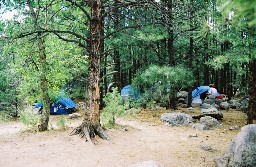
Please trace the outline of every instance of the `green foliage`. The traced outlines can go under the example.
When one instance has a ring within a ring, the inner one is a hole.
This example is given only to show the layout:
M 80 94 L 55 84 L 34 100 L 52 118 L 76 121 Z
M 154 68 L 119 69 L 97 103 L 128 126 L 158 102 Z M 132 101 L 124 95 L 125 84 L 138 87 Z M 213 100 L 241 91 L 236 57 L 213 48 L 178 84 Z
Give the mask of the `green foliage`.
M 19 106 L 18 105 L 20 104 L 20 99 L 18 98 L 19 90 L 18 92 L 18 87 L 20 83 L 20 78 L 17 74 L 16 70 L 10 67 L 13 61 L 12 57 L 9 55 L 3 55 L 3 54 L 2 50 L 5 48 L 0 47 L 0 111 L 6 111 L 11 112 L 15 110 L 15 105 Z
M 62 115 L 58 118 L 57 122 L 57 126 L 62 130 L 65 130 L 67 127 L 67 120 L 64 115 Z
M 28 97 L 28 102 L 33 102 L 36 100 L 42 99 L 40 91 L 40 77 L 42 74 L 42 66 L 41 61 L 39 58 L 38 37 L 37 38 L 38 33 L 31 33 L 38 30 L 50 28 L 57 29 L 68 27 L 68 30 L 73 30 L 81 25 L 74 25 L 71 21 L 71 23 L 66 20 L 62 20 L 63 17 L 73 17 L 81 20 L 79 21 L 84 22 L 86 17 L 82 17 L 81 11 L 77 9 L 61 10 L 67 3 L 57 3 L 51 4 L 50 0 L 44 0 L 37 3 L 30 1 L 30 4 L 36 12 L 36 20 L 31 16 L 31 12 L 27 5 L 29 4 L 24 1 L 5 1 L 6 9 L 13 10 L 14 8 L 19 17 L 15 17 L 11 20 L 6 21 L 4 34 L 11 40 L 6 42 L 5 55 L 10 55 L 14 57 L 14 61 L 11 65 L 11 68 L 16 70 L 18 75 L 21 76 L 20 80 L 20 84 L 18 87 L 21 97 L 26 98 Z M 47 80 L 48 94 L 51 98 L 57 97 L 61 90 L 66 90 L 69 94 L 75 88 L 85 87 L 84 77 L 87 72 L 87 57 L 82 49 L 73 43 L 68 43 L 61 40 L 53 34 L 45 33 L 44 36 L 44 40 L 46 59 L 46 75 Z M 72 38 L 72 35 L 65 35 L 64 35 L 66 39 Z M 45 6 L 47 10 L 41 11 Z M 26 36 L 26 35 L 28 32 L 32 34 Z M 78 28 L 77 31 L 81 31 L 83 30 Z M 56 16 L 53 18 L 50 16 Z
M 232 11 L 234 15 L 232 20 L 235 24 L 239 26 L 242 25 L 242 27 L 244 26 L 243 23 L 245 22 L 251 27 L 256 27 L 256 10 L 255 12 L 256 1 L 254 0 L 222 0 L 221 3 L 221 10 L 225 12 L 227 18 L 231 11 Z
M 10 111 L 12 110 L 8 111 L 4 110 L 6 111 L 1 111 L 0 114 L 0 122 L 6 122 L 14 120 L 14 117 L 12 117 Z
M 108 92 L 105 97 L 104 100 L 106 106 L 103 110 L 101 114 L 101 122 L 103 126 L 108 127 L 113 127 L 115 124 L 115 119 L 118 115 L 119 116 L 123 115 L 125 111 L 125 107 L 122 103 L 122 98 L 117 88 L 113 88 L 113 92 Z
M 137 75 L 135 79 L 133 80 L 133 84 L 137 87 L 141 88 L 142 92 L 142 98 L 145 99 L 140 101 L 145 101 L 148 103 L 152 103 L 156 102 L 162 104 L 163 106 L 167 106 L 169 97 L 174 97 L 176 96 L 176 92 L 181 89 L 185 89 L 190 86 L 194 83 L 192 72 L 190 70 L 180 66 L 173 67 L 163 66 L 162 67 L 154 65 L 152 65 L 144 71 L 139 74 L 141 75 Z
M 81 54 L 81 50 L 70 43 L 66 43 L 52 36 L 46 38 L 45 42 L 47 46 L 46 48 L 47 58 L 47 73 L 46 73 L 48 89 L 49 90 L 48 94 L 53 98 L 59 95 L 60 91 L 66 88 L 66 83 L 70 81 L 75 77 L 79 77 L 80 74 L 86 73 L 87 69 L 87 57 Z M 39 62 L 38 50 L 36 46 L 32 43 L 24 43 L 27 39 L 21 39 L 10 45 L 5 49 L 5 54 L 8 55 L 12 54 L 15 58 L 13 63 L 11 63 L 11 68 L 14 69 L 21 78 L 19 87 L 20 97 L 28 97 L 29 102 L 33 102 L 41 99 L 40 86 L 41 65 Z M 69 91 L 74 86 L 68 88 Z
M 26 111 L 23 111 L 19 113 L 19 117 L 20 115 L 19 119 L 22 123 L 28 126 L 31 126 L 32 128 L 36 128 L 37 125 L 39 121 L 40 117 L 40 115 L 36 114 L 34 114 L 31 110 L 30 112 Z

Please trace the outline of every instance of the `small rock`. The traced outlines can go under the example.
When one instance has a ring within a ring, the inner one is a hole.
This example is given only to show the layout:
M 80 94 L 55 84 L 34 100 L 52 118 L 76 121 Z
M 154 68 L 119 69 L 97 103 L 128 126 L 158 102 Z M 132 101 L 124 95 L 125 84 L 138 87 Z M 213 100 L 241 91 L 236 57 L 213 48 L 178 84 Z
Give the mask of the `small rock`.
M 130 165 L 127 167 L 161 167 L 158 163 L 158 162 L 151 160 L 147 161 L 145 161 L 137 163 L 137 164 Z
M 209 130 L 210 129 L 209 126 L 199 123 L 195 124 L 194 123 L 192 127 L 199 130 Z
M 199 147 L 203 150 L 211 152 L 213 151 L 212 147 L 207 145 L 200 145 Z
M 196 134 L 191 134 L 190 137 L 198 137 L 198 135 Z
M 71 119 L 80 117 L 81 115 L 78 113 L 72 113 L 74 114 L 69 114 L 69 118 Z
M 194 112 L 195 109 L 193 107 L 189 107 L 189 109 L 188 107 L 186 111 L 189 112 Z

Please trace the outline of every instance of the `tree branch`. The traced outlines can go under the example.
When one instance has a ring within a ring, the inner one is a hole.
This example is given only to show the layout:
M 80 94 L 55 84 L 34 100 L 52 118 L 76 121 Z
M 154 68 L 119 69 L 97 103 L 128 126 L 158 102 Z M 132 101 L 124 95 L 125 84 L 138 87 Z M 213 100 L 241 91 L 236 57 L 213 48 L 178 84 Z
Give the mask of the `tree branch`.
M 105 78 L 110 75 L 117 73 L 119 71 L 113 71 L 109 73 L 108 73 L 101 78 L 100 78 L 99 82 L 100 82 Z
M 78 45 L 79 46 L 87 49 L 88 51 L 88 49 L 87 45 L 86 45 L 82 43 L 77 40 L 68 39 L 63 37 L 58 33 L 54 32 L 51 32 L 54 34 L 60 39 L 67 42 L 77 43 Z
M 86 16 L 89 20 L 91 19 L 90 14 L 80 5 L 74 1 L 72 0 L 65 0 L 71 3 L 73 5 L 79 8 Z

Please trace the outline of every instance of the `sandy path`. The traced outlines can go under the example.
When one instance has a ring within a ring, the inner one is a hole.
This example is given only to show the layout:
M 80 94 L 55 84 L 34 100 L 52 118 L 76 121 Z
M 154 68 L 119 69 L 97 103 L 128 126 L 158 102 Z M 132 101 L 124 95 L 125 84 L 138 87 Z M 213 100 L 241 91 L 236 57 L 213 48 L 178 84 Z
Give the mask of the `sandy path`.
M 163 167 L 193 167 L 214 166 L 213 158 L 223 153 L 228 144 L 237 132 L 229 132 L 228 137 L 225 130 L 198 131 L 190 127 L 168 127 L 165 125 L 158 125 L 132 120 L 122 119 L 118 119 L 118 124 L 127 125 L 134 127 L 129 129 L 107 130 L 112 140 L 106 141 L 96 138 L 96 145 L 92 145 L 77 136 L 70 136 L 68 135 L 72 129 L 65 131 L 51 131 L 40 133 L 11 133 L 13 134 L 0 133 L 0 145 L 1 149 L 0 156 L 0 167 L 7 167 L 22 166 L 31 167 L 49 167 L 53 166 L 68 167 L 123 167 L 140 162 L 140 161 L 155 160 Z M 199 145 L 207 145 L 213 148 L 212 152 L 202 150 Z M 73 125 L 79 124 L 80 120 L 74 120 Z M 189 136 L 196 133 L 199 137 L 191 137 Z M 2 123 L 0 128 L 7 126 Z

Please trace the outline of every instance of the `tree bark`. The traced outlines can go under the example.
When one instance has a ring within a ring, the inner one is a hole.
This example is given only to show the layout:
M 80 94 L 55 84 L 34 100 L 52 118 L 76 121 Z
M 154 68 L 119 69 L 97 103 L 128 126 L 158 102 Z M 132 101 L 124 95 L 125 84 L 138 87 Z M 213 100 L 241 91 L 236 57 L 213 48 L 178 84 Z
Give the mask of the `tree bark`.
M 42 114 L 39 122 L 38 127 L 39 131 L 44 131 L 48 129 L 48 125 L 50 113 L 50 98 L 48 94 L 47 80 L 46 76 L 47 70 L 46 63 L 46 55 L 45 51 L 44 42 L 42 35 L 43 34 L 38 34 L 39 40 L 38 38 L 39 52 L 39 56 L 41 67 L 41 73 L 40 80 L 42 98 L 43 106 Z
M 44 35 L 43 33 L 38 33 L 37 36 L 37 41 L 39 52 L 39 61 L 41 66 L 40 70 L 41 75 L 40 76 L 40 82 L 41 94 L 43 106 L 41 117 L 38 124 L 38 130 L 41 131 L 45 131 L 48 129 L 48 125 L 50 112 L 50 98 L 48 94 L 47 77 L 46 78 L 47 70 L 47 65 L 45 48 Z M 36 13 L 33 8 L 30 0 L 27 1 L 27 2 L 30 12 L 30 14 L 34 22 L 35 29 L 36 27 L 40 27 L 38 21 L 38 19 Z
M 204 85 L 208 85 L 210 84 L 209 77 L 210 76 L 209 73 L 209 69 L 208 65 L 205 64 L 203 65 L 204 69 Z M 204 41 L 204 62 L 208 61 L 209 57 L 208 52 L 208 40 L 206 36 L 206 39 Z
M 118 47 L 114 48 L 114 58 L 115 68 L 114 66 L 115 71 L 118 71 L 114 74 L 115 86 L 119 89 L 117 90 L 121 90 L 121 85 L 120 81 L 121 83 L 120 72 L 121 74 L 120 65 L 120 54 L 118 48 L 116 48 Z M 119 18 L 120 18 L 119 14 L 119 10 L 116 8 L 115 7 L 113 12 L 114 14 L 114 27 L 115 31 L 118 31 L 119 25 L 120 27 L 120 22 Z M 117 0 L 114 1 L 114 6 L 118 6 L 119 1 Z
M 249 67 L 250 71 L 249 88 L 249 101 L 247 115 L 247 124 L 253 124 L 253 119 L 255 114 L 254 114 L 256 107 L 256 84 L 255 86 L 256 80 L 256 61 L 255 59 L 251 61 Z
M 168 38 L 168 50 L 169 60 L 169 64 L 170 66 L 174 66 L 175 65 L 174 50 L 174 33 L 173 28 L 174 30 L 173 19 L 173 2 L 172 0 L 168 0 L 167 5 L 169 15 L 168 16 L 167 22 Z
M 193 68 L 193 67 L 192 63 L 194 58 L 193 57 L 194 41 L 192 31 L 190 34 L 189 47 L 188 64 L 188 68 L 189 68 L 193 71 L 194 71 Z M 193 1 L 190 1 L 190 8 L 189 17 L 190 23 L 189 21 L 190 29 L 194 28 L 193 27 L 193 11 L 192 13 L 193 9 L 192 11 L 193 7 Z M 192 100 L 192 87 L 189 87 L 188 92 L 188 100 L 187 107 L 191 107 L 192 105 L 191 106 Z
M 255 115 L 256 105 L 256 83 L 256 60 L 253 56 L 253 47 L 255 46 L 255 42 L 249 45 L 249 52 L 251 60 L 249 66 L 249 92 L 248 90 L 249 97 L 249 101 L 247 115 L 247 124 L 253 124 L 253 119 L 255 118 L 256 114 Z M 250 34 L 249 38 L 254 38 L 255 36 L 255 29 L 253 28 L 251 29 L 249 29 Z
M 81 138 L 85 136 L 87 141 L 91 141 L 91 140 L 96 134 L 103 139 L 109 140 L 109 137 L 105 131 L 102 127 L 100 123 L 100 111 L 99 107 L 100 99 L 100 86 L 99 88 L 100 80 L 100 66 L 101 48 L 102 42 L 101 35 L 102 23 L 101 25 L 102 13 L 102 4 L 101 0 L 91 1 L 93 0 L 86 0 L 90 4 L 91 10 L 90 30 L 89 49 L 88 51 L 89 55 L 89 68 L 88 73 L 89 71 L 88 86 L 88 95 L 87 108 L 88 110 L 84 117 L 82 124 L 71 132 L 71 135 L 75 135 L 77 134 L 81 135 Z

